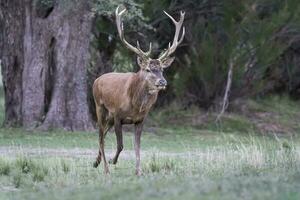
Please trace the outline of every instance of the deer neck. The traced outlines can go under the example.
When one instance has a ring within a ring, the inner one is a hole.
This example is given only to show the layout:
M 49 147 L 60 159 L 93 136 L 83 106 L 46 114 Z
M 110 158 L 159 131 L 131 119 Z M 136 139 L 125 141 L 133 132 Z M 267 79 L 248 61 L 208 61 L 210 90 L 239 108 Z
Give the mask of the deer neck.
M 158 91 L 150 88 L 147 83 L 141 72 L 139 72 L 134 75 L 133 80 L 130 86 L 130 94 L 132 102 L 132 106 L 140 112 L 148 112 L 152 106 L 156 101 L 158 93 Z

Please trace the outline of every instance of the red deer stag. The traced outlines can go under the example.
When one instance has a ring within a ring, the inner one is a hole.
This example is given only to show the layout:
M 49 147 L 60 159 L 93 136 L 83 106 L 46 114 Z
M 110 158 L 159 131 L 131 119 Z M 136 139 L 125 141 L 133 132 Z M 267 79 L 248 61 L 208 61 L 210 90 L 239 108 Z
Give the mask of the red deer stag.
M 175 51 L 177 47 L 182 41 L 184 37 L 185 31 L 183 26 L 181 38 L 179 40 L 179 37 L 184 19 L 185 12 L 180 12 L 180 19 L 178 22 L 167 13 L 165 13 L 173 22 L 175 25 L 175 35 L 172 44 L 169 43 L 169 47 L 160 55 L 158 59 L 150 59 L 151 47 L 151 42 L 148 52 L 142 51 L 138 42 L 136 47 L 133 46 L 126 41 L 124 35 L 123 24 L 121 18 L 126 9 L 119 12 L 119 7 L 115 10 L 116 18 L 116 23 L 119 36 L 123 44 L 130 50 L 137 54 L 137 62 L 141 69 L 136 73 L 107 73 L 102 75 L 95 80 L 93 87 L 93 93 L 96 106 L 96 111 L 98 120 L 99 132 L 99 152 L 96 160 L 94 163 L 94 167 L 98 167 L 102 156 L 104 164 L 104 173 L 109 173 L 109 170 L 104 151 L 104 139 L 107 132 L 113 125 L 114 127 L 117 141 L 117 148 L 115 156 L 108 162 L 116 165 L 120 152 L 122 151 L 123 147 L 122 124 L 135 124 L 135 141 L 134 145 L 136 157 L 136 174 L 141 175 L 140 160 L 140 141 L 142 130 L 144 120 L 153 104 L 156 102 L 158 92 L 166 87 L 167 82 L 163 76 L 163 69 L 167 67 L 173 62 L 174 58 L 169 56 Z

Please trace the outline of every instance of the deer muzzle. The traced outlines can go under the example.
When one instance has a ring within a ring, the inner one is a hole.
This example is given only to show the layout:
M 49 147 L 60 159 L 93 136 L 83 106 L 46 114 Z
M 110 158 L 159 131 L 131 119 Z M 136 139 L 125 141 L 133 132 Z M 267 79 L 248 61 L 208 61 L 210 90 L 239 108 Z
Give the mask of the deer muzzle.
M 159 79 L 157 82 L 156 80 L 156 84 L 155 84 L 157 88 L 157 89 L 162 90 L 166 89 L 167 83 L 167 82 L 163 77 L 163 79 Z

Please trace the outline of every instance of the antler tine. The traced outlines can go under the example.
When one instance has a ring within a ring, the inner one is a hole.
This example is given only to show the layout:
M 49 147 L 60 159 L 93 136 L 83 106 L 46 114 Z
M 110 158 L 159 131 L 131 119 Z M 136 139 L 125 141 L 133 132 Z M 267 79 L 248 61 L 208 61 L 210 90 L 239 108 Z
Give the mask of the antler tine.
M 175 26 L 175 33 L 173 41 L 171 47 L 169 42 L 169 48 L 163 53 L 162 54 L 159 58 L 159 60 L 162 60 L 171 55 L 176 49 L 179 44 L 183 41 L 185 33 L 185 27 L 183 27 L 182 32 L 182 34 L 179 40 L 178 39 L 182 25 L 184 20 L 185 12 L 181 11 L 180 14 L 180 19 L 181 20 L 177 21 L 170 15 L 166 12 L 164 11 L 165 14 L 171 19 Z
M 145 53 L 150 56 L 152 49 L 152 42 L 150 42 L 149 46 L 149 50 Z
M 182 35 L 179 41 L 178 42 L 179 45 L 183 40 L 185 35 L 185 27 L 183 27 L 182 31 L 183 29 L 182 34 Z
M 145 52 L 140 49 L 139 43 L 137 40 L 137 48 L 133 46 L 125 40 L 124 33 L 124 29 L 123 24 L 121 20 L 122 13 L 123 14 L 126 10 L 127 9 L 123 9 L 123 10 L 119 12 L 119 7 L 120 7 L 119 5 L 116 9 L 115 13 L 116 17 L 116 23 L 118 31 L 119 36 L 124 45 L 129 49 L 135 53 L 139 56 L 145 59 L 148 59 L 152 49 L 152 46 L 150 42 L 150 47 L 148 52 Z
M 150 41 L 149 50 L 146 52 L 144 52 L 140 47 L 139 41 L 137 39 L 137 49 L 147 56 L 150 56 L 152 49 L 152 44 Z

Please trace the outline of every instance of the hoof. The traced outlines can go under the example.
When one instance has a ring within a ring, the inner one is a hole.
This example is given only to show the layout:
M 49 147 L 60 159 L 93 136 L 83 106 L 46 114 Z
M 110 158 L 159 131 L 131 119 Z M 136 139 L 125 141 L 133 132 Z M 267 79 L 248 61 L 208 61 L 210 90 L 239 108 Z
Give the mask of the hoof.
M 99 164 L 96 160 L 93 164 L 93 167 L 96 168 L 97 168 Z
M 134 173 L 138 176 L 142 176 L 143 174 L 141 170 L 138 170 Z
M 113 160 L 115 159 L 111 159 L 107 162 L 110 164 L 116 165 L 115 164 L 118 162 Z

